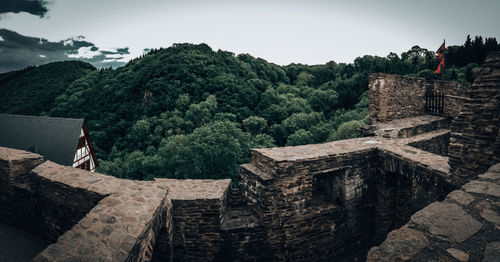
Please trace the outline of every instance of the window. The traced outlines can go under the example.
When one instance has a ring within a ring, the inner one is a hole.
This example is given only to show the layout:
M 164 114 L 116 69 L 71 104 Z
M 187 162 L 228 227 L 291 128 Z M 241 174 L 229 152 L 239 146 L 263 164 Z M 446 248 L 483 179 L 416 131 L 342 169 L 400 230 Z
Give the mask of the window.
M 91 151 L 87 140 L 82 129 L 74 159 L 73 167 L 91 171 L 95 171 L 95 164 L 91 154 Z

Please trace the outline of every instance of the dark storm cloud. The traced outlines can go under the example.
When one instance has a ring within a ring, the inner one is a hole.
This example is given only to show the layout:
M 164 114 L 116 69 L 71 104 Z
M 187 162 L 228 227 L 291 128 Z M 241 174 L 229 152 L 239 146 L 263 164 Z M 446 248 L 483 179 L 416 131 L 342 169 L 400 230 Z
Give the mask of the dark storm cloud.
M 72 38 L 56 42 L 51 42 L 46 39 L 21 35 L 16 32 L 5 29 L 0 29 L 0 66 L 0 72 L 20 69 L 32 65 L 39 65 L 55 61 L 72 60 L 81 60 L 92 64 L 98 68 L 107 67 L 117 67 L 126 64 L 119 61 L 124 55 L 129 54 L 129 47 L 119 48 L 115 51 L 105 50 L 101 50 L 91 42 L 85 41 L 83 37 Z
M 16 13 L 25 12 L 41 17 L 45 16 L 48 10 L 47 5 L 47 1 L 43 0 L 0 0 L 0 17 L 1 19 L 1 14 L 11 12 Z

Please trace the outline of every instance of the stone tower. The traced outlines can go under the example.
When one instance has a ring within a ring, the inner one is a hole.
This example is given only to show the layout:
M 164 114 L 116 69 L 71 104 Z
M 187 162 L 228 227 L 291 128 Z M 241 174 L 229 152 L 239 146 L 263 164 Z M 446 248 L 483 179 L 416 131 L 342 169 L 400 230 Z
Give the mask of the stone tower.
M 451 135 L 449 149 L 449 161 L 451 174 L 462 184 L 484 172 L 494 164 L 500 161 L 500 52 L 493 52 L 488 55 L 484 63 L 479 71 L 473 84 L 467 93 L 467 98 L 464 102 L 461 114 L 453 120 L 451 126 Z

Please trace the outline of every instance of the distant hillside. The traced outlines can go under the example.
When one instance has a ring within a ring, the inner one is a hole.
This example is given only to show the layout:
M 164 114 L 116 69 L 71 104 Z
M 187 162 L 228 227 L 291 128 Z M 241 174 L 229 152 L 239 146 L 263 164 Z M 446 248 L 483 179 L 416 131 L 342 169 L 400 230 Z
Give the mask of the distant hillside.
M 38 115 L 43 112 L 47 112 L 53 107 L 53 103 L 56 97 L 63 93 L 71 84 L 75 80 L 84 76 L 95 69 L 91 64 L 78 61 L 67 61 L 65 62 L 55 62 L 36 67 L 29 67 L 25 69 L 0 74 L 0 94 L 0 112 L 8 113 L 34 115 Z
M 6 92 L 0 109 L 4 112 L 35 114 L 47 113 L 53 116 L 85 118 L 93 139 L 101 165 L 98 171 L 120 177 L 136 179 L 150 179 L 154 177 L 189 178 L 235 178 L 238 174 L 238 164 L 249 161 L 250 148 L 319 143 L 359 136 L 357 128 L 367 121 L 368 113 L 367 85 L 369 73 L 380 72 L 417 76 L 433 79 L 441 78 L 433 73 L 439 62 L 434 52 L 415 46 L 400 55 L 392 53 L 386 57 L 366 56 L 356 58 L 352 64 L 330 62 L 320 65 L 295 64 L 279 66 L 247 54 L 236 55 L 227 51 L 213 50 L 206 44 L 175 44 L 171 47 L 154 50 L 120 68 L 96 70 L 87 64 L 72 62 L 53 63 L 20 72 L 0 75 L 0 82 L 8 80 L 0 88 Z M 465 45 L 446 48 L 451 60 L 446 69 L 445 80 L 471 82 L 481 60 L 461 56 L 469 53 L 480 54 L 499 47 L 495 39 L 490 39 L 484 45 L 480 37 Z

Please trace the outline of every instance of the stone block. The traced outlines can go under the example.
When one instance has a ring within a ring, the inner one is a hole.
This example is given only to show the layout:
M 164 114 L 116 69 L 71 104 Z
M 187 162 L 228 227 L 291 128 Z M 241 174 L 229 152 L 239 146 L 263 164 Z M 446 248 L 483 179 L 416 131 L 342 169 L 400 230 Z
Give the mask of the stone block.
M 500 185 L 497 184 L 492 182 L 474 180 L 470 182 L 463 186 L 463 188 L 466 192 L 479 194 L 488 195 L 496 197 L 500 197 Z
M 419 231 L 404 226 L 401 228 L 390 232 L 383 244 L 379 246 L 371 248 L 368 253 L 366 261 L 368 262 L 383 261 L 406 261 L 411 259 L 415 255 L 425 248 L 429 243 L 429 241 L 425 234 Z
M 415 214 L 410 218 L 413 222 L 425 228 L 436 237 L 441 239 L 460 243 L 472 236 L 480 230 L 482 226 L 482 224 L 461 208 L 455 204 L 443 202 L 435 202 Z
M 448 195 L 447 198 L 454 200 L 462 205 L 466 206 L 471 203 L 474 199 L 471 195 L 461 190 L 455 190 Z

